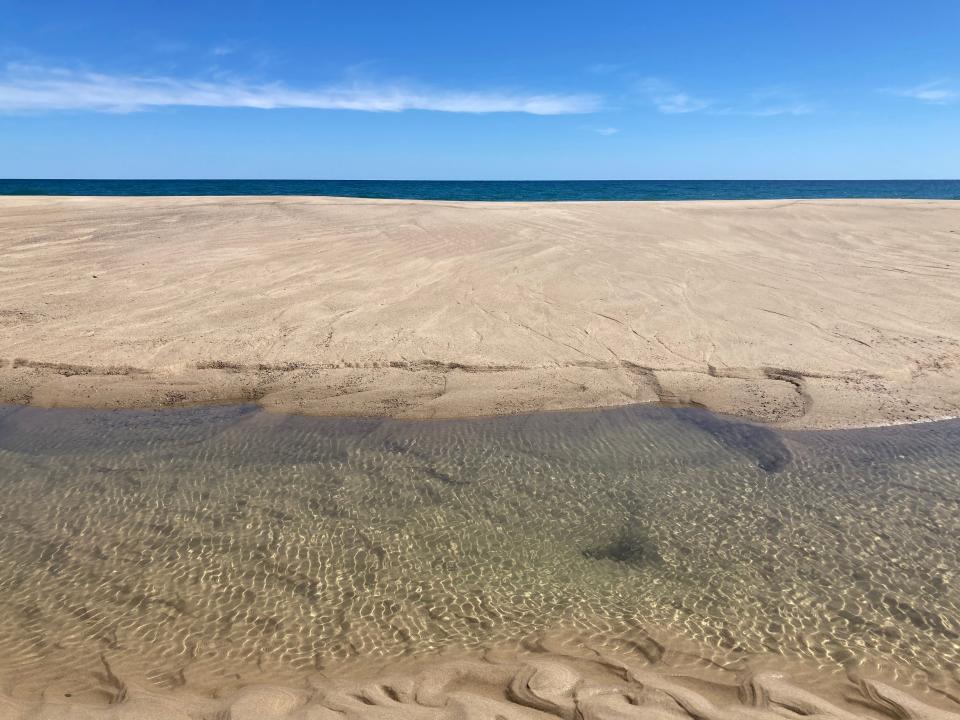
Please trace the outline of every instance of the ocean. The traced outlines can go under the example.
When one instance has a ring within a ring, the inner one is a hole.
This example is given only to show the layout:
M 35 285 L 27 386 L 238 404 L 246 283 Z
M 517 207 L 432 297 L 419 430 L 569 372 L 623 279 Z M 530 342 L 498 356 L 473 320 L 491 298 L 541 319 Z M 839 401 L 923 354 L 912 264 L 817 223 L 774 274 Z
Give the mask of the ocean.
M 559 201 L 700 200 L 858 198 L 960 199 L 960 180 L 735 180 L 495 181 L 343 180 L 130 180 L 0 179 L 0 195 L 171 196 L 300 195 L 460 201 Z

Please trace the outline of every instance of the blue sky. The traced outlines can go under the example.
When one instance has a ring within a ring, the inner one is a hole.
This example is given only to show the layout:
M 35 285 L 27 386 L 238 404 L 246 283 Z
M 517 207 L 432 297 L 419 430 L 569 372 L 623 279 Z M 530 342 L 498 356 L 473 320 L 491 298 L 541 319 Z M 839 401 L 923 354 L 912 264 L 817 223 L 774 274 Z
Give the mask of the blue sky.
M 0 177 L 159 177 L 495 179 L 852 178 L 958 178 L 960 172 L 960 2 L 821 0 L 622 2 L 368 2 L 243 2 L 0 0 Z

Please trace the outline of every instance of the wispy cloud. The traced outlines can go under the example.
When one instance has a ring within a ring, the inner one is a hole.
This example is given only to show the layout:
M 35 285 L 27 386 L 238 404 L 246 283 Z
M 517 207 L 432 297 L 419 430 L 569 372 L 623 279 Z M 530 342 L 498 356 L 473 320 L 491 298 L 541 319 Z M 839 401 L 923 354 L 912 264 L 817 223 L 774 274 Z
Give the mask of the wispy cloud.
M 678 92 L 665 95 L 659 95 L 654 98 L 654 102 L 660 112 L 667 114 L 680 114 L 700 111 L 706 108 L 711 104 L 709 100 L 696 97 L 683 92 Z
M 611 136 L 619 133 L 621 129 L 614 127 L 603 127 L 599 128 L 595 128 L 594 132 L 603 136 Z
M 885 88 L 880 91 L 883 92 L 917 100 L 928 104 L 943 105 L 960 100 L 960 91 L 954 89 L 946 80 L 939 80 L 905 88 Z
M 794 92 L 787 89 L 776 88 L 753 91 L 744 100 L 737 104 L 729 106 L 714 108 L 710 112 L 720 115 L 738 115 L 758 117 L 791 116 L 809 115 L 815 113 L 817 105 L 806 100 Z
M 663 114 L 681 114 L 703 112 L 712 115 L 735 115 L 759 117 L 768 117 L 790 115 L 809 115 L 816 111 L 817 105 L 806 100 L 796 93 L 784 88 L 773 88 L 757 90 L 739 98 L 719 100 L 694 95 L 665 80 L 654 78 L 648 78 L 639 82 L 637 86 L 640 93 Z
M 297 90 L 281 83 L 251 84 L 238 81 L 217 81 L 164 77 L 102 74 L 13 64 L 0 73 L 0 112 L 62 111 L 133 112 L 175 106 L 276 109 L 281 108 L 333 109 L 378 112 L 396 112 L 408 110 L 425 110 L 456 113 L 524 113 L 538 115 L 555 115 L 588 113 L 600 110 L 601 98 L 590 94 L 529 93 L 509 91 L 464 91 L 421 88 L 403 84 L 358 83 Z
M 711 100 L 695 96 L 680 90 L 670 83 L 656 78 L 649 78 L 640 82 L 638 86 L 640 90 L 661 113 L 668 114 L 682 114 L 700 111 L 706 109 L 712 104 Z

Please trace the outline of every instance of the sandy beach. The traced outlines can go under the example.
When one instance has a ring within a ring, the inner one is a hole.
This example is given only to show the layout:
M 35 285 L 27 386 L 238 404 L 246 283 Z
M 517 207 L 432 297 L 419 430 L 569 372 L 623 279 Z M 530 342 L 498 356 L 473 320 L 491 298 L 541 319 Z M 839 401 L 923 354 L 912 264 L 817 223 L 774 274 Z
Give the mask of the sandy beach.
M 649 636 L 605 644 L 586 638 L 547 634 L 510 647 L 492 648 L 480 654 L 450 653 L 433 657 L 352 667 L 346 674 L 317 672 L 308 675 L 297 685 L 262 683 L 216 694 L 200 694 L 195 687 L 159 690 L 140 678 L 138 682 L 104 660 L 101 687 L 83 702 L 56 697 L 61 687 L 51 687 L 41 702 L 26 702 L 0 695 L 0 717 L 12 720 L 76 718 L 142 720 L 201 720 L 209 717 L 236 720 L 700 720 L 778 720 L 810 716 L 822 720 L 959 720 L 946 694 L 933 690 L 907 692 L 888 680 L 865 677 L 855 671 L 832 674 L 775 657 L 758 658 L 725 664 L 699 654 L 688 644 L 668 648 Z
M 960 720 L 960 71 L 960 2 L 878 3 L 323 3 L 2 3 L 0 39 L 0 720 Z
M 450 417 L 654 402 L 686 403 L 787 427 L 863 426 L 955 416 L 960 405 L 960 202 L 853 200 L 673 202 L 473 203 L 286 197 L 192 197 L 110 198 L 3 197 L 0 205 L 0 401 L 44 406 L 157 407 L 209 402 L 255 401 L 269 409 L 296 413 Z
M 960 415 L 960 201 L 900 201 L 473 203 L 310 198 L 4 198 L 0 207 L 0 402 L 49 407 L 144 408 L 255 401 L 268 410 L 301 414 L 440 418 L 652 403 L 691 404 L 787 428 L 822 428 L 899 423 Z M 38 514 L 9 529 L 10 558 L 33 557 L 53 568 L 36 582 L 92 583 L 81 607 L 62 600 L 59 589 L 41 593 L 68 619 L 41 626 L 38 608 L 10 611 L 11 634 L 31 627 L 35 638 L 12 652 L 0 691 L 0 718 L 376 718 L 406 720 L 481 718 L 695 718 L 721 720 L 809 715 L 826 718 L 954 718 L 956 679 L 948 669 L 923 675 L 834 651 L 818 656 L 814 635 L 797 634 L 795 641 L 821 662 L 798 661 L 776 651 L 744 651 L 723 635 L 707 650 L 651 640 L 645 627 L 627 635 L 560 641 L 544 635 L 506 646 L 375 660 L 384 645 L 370 644 L 354 622 L 361 662 L 340 668 L 308 664 L 285 676 L 237 662 L 235 675 L 211 670 L 222 656 L 196 657 L 200 645 L 176 642 L 177 663 L 161 673 L 121 651 L 111 607 L 127 618 L 127 600 L 163 629 L 198 622 L 207 603 L 183 595 L 154 571 L 208 554 L 220 577 L 251 570 L 227 589 L 286 580 L 270 550 L 275 534 L 224 566 L 224 550 L 200 541 L 206 536 L 241 541 L 243 533 L 222 531 L 224 521 L 280 532 L 305 512 L 303 530 L 280 547 L 306 553 L 314 536 L 316 478 L 304 485 L 308 494 L 281 513 L 262 481 L 247 482 L 235 472 L 199 488 L 175 518 L 216 507 L 210 492 L 266 492 L 261 521 L 232 505 L 214 530 L 143 565 L 139 550 L 178 532 L 132 513 L 134 535 L 110 540 L 127 515 L 96 528 L 88 519 L 107 515 L 111 504 L 90 489 L 127 482 L 114 507 L 167 507 L 135 493 L 158 487 L 145 451 L 164 436 L 156 435 L 130 459 L 101 454 L 82 471 L 110 475 L 88 479 L 66 469 L 59 454 L 6 451 L 18 477 L 37 477 L 22 497 L 44 499 Z M 399 495 L 388 503 L 366 502 L 356 478 L 396 457 L 389 489 L 396 494 L 403 472 L 455 496 L 449 507 L 462 509 L 467 487 L 454 482 L 469 464 L 466 446 L 453 446 L 454 463 L 425 469 L 423 439 L 408 458 L 403 442 L 341 456 L 357 463 L 333 493 L 351 508 L 400 508 Z M 56 662 L 68 645 L 43 639 L 75 621 L 104 647 L 98 667 Z M 267 637 L 305 638 L 317 628 L 253 615 L 249 632 L 238 626 L 231 650 Z M 913 609 L 917 594 L 893 602 L 891 612 L 940 640 L 956 638 L 950 621 Z M 572 551 L 576 563 L 619 562 L 622 545 L 603 536 L 596 547 Z M 296 576 L 263 596 L 305 613 Z M 47 477 L 59 474 L 79 485 L 55 501 Z M 933 496 L 927 524 L 953 507 L 949 493 Z M 115 587 L 87 568 L 107 561 L 124 581 Z M 591 484 L 549 513 L 554 525 L 584 497 Z M 192 471 L 163 468 L 174 498 Z M 643 438 L 634 431 L 603 446 L 598 459 Z M 878 623 L 868 630 L 880 645 L 906 639 Z M 779 471 L 754 458 L 731 474 Z M 708 488 L 706 469 L 695 471 L 691 497 Z M 743 423 L 726 438 L 736 463 Z M 81 496 L 96 501 L 99 510 L 69 508 Z M 335 562 L 306 561 L 310 577 Z M 707 454 L 717 438 L 697 450 L 688 436 L 679 446 Z M 429 506 L 414 492 L 409 517 Z M 839 487 L 851 486 L 867 470 L 858 466 Z M 937 484 L 941 467 L 933 457 L 928 489 Z M 187 423 L 184 431 L 201 444 L 201 426 Z M 21 439 L 39 435 L 25 417 Z M 226 455 L 240 463 L 245 439 Z M 438 528 L 460 534 L 460 524 L 443 521 Z M 145 631 L 157 647 L 172 638 Z M 804 534 L 820 521 L 797 518 Z M 568 609 L 579 599 L 572 595 L 553 604 Z M 284 498 L 301 481 L 284 478 Z M 276 451 L 292 432 L 265 443 Z M 711 526 L 740 528 L 747 517 Z M 655 517 L 684 504 L 675 497 Z M 488 445 L 474 459 L 486 469 Z M 316 453 L 324 434 L 304 445 Z M 773 532 L 789 519 L 762 526 Z

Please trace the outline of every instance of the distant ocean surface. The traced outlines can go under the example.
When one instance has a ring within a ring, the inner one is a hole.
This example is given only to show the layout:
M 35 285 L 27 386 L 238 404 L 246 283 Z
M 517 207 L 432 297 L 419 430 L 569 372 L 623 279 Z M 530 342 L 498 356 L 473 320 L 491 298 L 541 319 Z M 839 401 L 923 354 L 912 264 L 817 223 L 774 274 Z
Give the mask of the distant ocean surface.
M 0 195 L 177 196 L 303 195 L 372 198 L 472 201 L 565 201 L 684 200 L 871 198 L 960 199 L 960 180 L 787 181 L 783 180 L 607 181 L 501 181 L 291 180 L 47 180 L 0 179 Z

